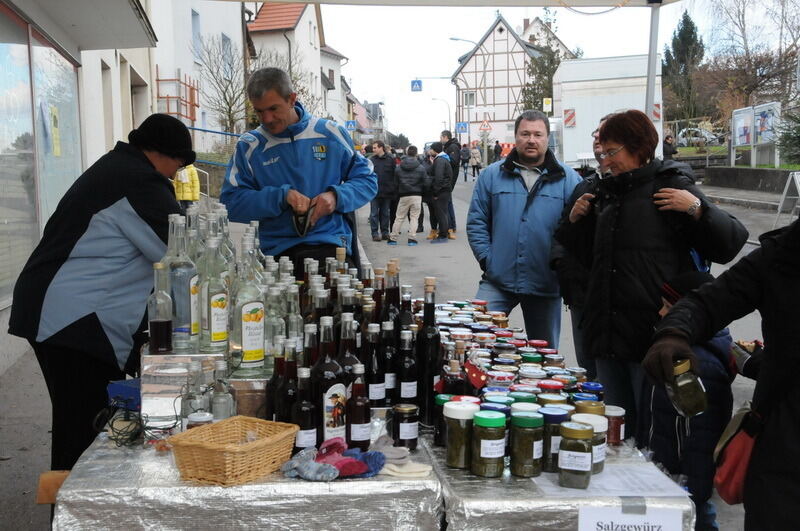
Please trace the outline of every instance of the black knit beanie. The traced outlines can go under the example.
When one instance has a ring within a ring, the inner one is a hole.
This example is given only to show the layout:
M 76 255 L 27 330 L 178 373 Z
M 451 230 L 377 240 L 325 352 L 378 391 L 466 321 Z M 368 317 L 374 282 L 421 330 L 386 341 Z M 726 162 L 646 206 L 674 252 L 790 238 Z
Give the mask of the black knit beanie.
M 154 151 L 170 157 L 181 159 L 185 165 L 191 164 L 195 161 L 196 155 L 192 148 L 192 140 L 188 129 L 180 120 L 170 115 L 157 113 L 150 116 L 143 121 L 140 126 L 129 133 L 128 138 L 130 144 L 140 149 Z
M 675 304 L 681 298 L 687 294 L 692 290 L 696 289 L 706 283 L 714 280 L 714 276 L 707 272 L 695 271 L 691 271 L 682 274 L 669 281 L 664 283 L 661 288 L 661 295 L 671 304 Z

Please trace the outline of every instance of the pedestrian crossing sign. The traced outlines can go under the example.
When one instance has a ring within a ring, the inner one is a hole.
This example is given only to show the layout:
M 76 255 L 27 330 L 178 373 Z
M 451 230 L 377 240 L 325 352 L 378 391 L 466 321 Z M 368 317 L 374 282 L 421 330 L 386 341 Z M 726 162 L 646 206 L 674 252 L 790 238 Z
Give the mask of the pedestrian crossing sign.
M 411 91 L 414 92 L 421 92 L 422 90 L 422 80 L 416 79 L 411 81 Z
M 345 123 L 345 128 L 349 131 L 355 131 L 357 127 L 356 126 L 356 121 L 354 120 L 347 120 Z
M 456 133 L 463 134 L 468 133 L 468 122 L 457 122 L 456 125 Z

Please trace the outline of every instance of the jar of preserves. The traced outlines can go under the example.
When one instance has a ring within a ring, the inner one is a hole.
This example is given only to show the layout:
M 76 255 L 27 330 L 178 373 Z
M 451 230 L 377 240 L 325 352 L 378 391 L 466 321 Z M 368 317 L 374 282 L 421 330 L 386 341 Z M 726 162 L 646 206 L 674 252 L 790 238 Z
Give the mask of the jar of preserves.
M 560 427 L 561 423 L 567 420 L 567 413 L 562 409 L 551 407 L 543 407 L 537 411 L 543 416 L 544 420 L 543 459 L 543 470 L 546 472 L 558 472 L 558 454 L 561 440 Z
M 579 386 L 581 392 L 594 394 L 598 396 L 599 401 L 604 401 L 604 387 L 601 383 L 597 382 L 583 382 L 579 384 Z
M 497 371 L 491 370 L 487 372 L 487 384 L 491 386 L 498 386 L 507 387 L 514 383 L 515 377 L 516 379 L 516 374 L 512 372 L 502 371 Z
M 446 439 L 446 425 L 445 425 L 442 413 L 444 404 L 450 401 L 454 395 L 448 394 L 439 394 L 435 396 L 434 419 L 434 445 L 439 446 L 444 446 Z
M 599 397 L 595 394 L 582 392 L 571 393 L 570 397 L 573 404 L 579 401 L 599 401 Z
M 592 443 L 593 429 L 591 425 L 577 422 L 563 422 L 560 427 L 561 438 L 558 456 L 559 485 L 566 488 L 585 489 L 589 486 L 592 474 Z
M 534 412 L 512 412 L 511 418 L 510 453 L 510 470 L 513 475 L 521 477 L 535 477 L 540 475 L 542 470 L 543 443 L 544 433 L 544 420 L 541 414 Z
M 213 422 L 213 414 L 209 412 L 200 411 L 192 413 L 187 416 L 187 421 L 186 430 L 191 429 L 199 427 Z
M 591 425 L 593 429 L 592 444 L 592 473 L 596 474 L 603 471 L 606 456 L 608 421 L 606 417 L 592 414 L 574 414 L 571 419 L 573 421 Z
M 587 413 L 605 416 L 605 403 L 598 401 L 587 401 L 579 401 L 574 404 L 576 409 L 577 413 Z
M 473 418 L 475 413 L 479 411 L 479 405 L 468 402 L 446 402 L 443 411 L 444 420 L 447 426 L 446 455 L 446 463 L 448 467 L 464 469 L 469 467 L 471 446 Z
M 548 341 L 540 339 L 531 339 L 527 342 L 529 346 L 537 349 L 546 348 L 550 345 L 549 344 Z
M 605 415 L 608 421 L 607 444 L 613 446 L 617 446 L 621 445 L 625 438 L 625 409 L 621 407 L 609 405 L 605 407 Z
M 586 378 L 587 370 L 581 367 L 567 367 L 566 369 L 570 374 L 576 378 L 579 383 L 585 382 Z
M 673 367 L 673 377 L 672 381 L 666 384 L 667 393 L 673 406 L 680 415 L 689 418 L 703 413 L 707 407 L 707 400 L 705 390 L 701 380 L 695 373 L 691 371 L 691 363 L 689 359 L 683 360 L 675 360 Z
M 415 450 L 418 442 L 418 406 L 411 404 L 398 404 L 393 407 L 393 434 L 395 447 L 405 447 L 411 450 Z
M 473 474 L 484 477 L 499 477 L 503 474 L 506 442 L 506 416 L 502 413 L 494 411 L 479 411 L 474 414 L 471 446 L 470 469 Z

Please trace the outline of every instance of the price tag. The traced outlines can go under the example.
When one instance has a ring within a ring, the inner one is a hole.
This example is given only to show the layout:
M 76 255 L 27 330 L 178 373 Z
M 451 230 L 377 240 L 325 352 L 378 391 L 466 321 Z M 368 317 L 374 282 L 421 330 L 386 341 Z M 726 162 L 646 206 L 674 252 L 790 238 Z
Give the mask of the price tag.
M 655 508 L 643 508 L 643 512 L 639 510 L 626 511 L 624 507 L 579 507 L 579 518 L 578 531 L 670 531 L 682 528 L 682 513 L 680 509 Z

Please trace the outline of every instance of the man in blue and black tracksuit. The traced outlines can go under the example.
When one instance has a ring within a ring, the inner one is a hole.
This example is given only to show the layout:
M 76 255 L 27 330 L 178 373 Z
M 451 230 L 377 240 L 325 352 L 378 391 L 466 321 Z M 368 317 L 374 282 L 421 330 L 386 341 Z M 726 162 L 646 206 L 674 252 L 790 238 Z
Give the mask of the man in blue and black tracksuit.
M 259 219 L 262 251 L 267 255 L 291 257 L 298 275 L 302 273 L 303 259 L 309 257 L 321 260 L 334 255 L 336 247 L 346 247 L 351 260 L 358 247 L 353 238 L 355 224 L 351 213 L 371 201 L 377 193 L 377 179 L 370 162 L 355 150 L 349 135 L 343 127 L 331 121 L 311 116 L 298 101 L 288 74 L 278 68 L 264 68 L 253 73 L 247 83 L 247 94 L 262 125 L 240 137 L 222 188 L 221 201 L 227 206 L 230 220 L 245 223 Z

